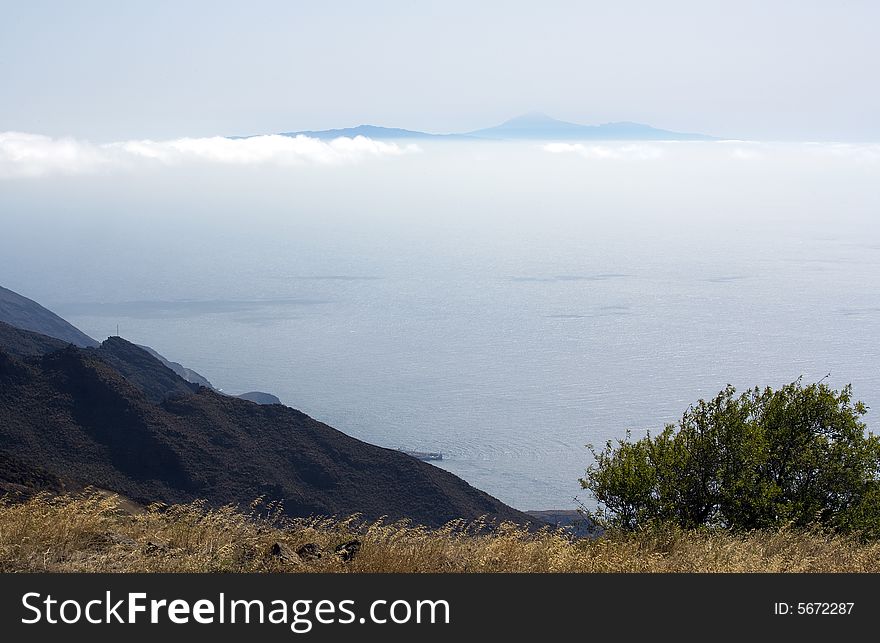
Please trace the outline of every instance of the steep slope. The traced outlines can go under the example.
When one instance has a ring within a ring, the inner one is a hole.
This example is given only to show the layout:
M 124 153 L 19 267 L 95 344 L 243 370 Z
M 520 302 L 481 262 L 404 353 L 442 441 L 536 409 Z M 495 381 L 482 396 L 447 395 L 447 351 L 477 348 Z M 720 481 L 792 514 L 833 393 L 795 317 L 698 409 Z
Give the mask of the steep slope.
M 59 478 L 37 465 L 27 464 L 5 453 L 0 450 L 0 496 L 9 494 L 13 497 L 27 497 L 37 493 L 45 491 L 57 493 L 64 491 L 65 487 Z
M 146 352 L 120 338 L 112 338 L 96 350 L 69 346 L 38 356 L 17 356 L 0 346 L 0 462 L 14 462 L 18 478 L 41 475 L 71 486 L 92 484 L 140 501 L 186 502 L 204 497 L 212 506 L 234 503 L 246 505 L 259 496 L 281 502 L 290 515 L 347 515 L 358 512 L 369 518 L 407 518 L 432 527 L 457 518 L 473 519 L 483 515 L 526 523 L 531 519 L 445 471 L 401 453 L 363 443 L 282 404 L 261 406 L 202 387 L 193 393 L 184 382 Z M 163 388 L 173 389 L 157 401 Z
M 209 380 L 195 371 L 180 364 L 180 363 L 169 360 L 150 347 L 138 344 L 137 346 L 145 351 L 158 360 L 180 377 L 188 382 L 211 388 L 215 388 Z
M 24 330 L 13 326 L 0 320 L 0 346 L 13 356 L 23 357 L 40 356 L 66 347 L 68 343 L 48 336 Z
M 177 362 L 171 361 L 166 358 L 150 347 L 138 344 L 137 347 L 145 351 L 175 373 L 175 374 L 190 384 L 198 385 L 192 390 L 196 390 L 198 386 L 204 386 L 214 390 L 218 390 L 213 386 L 209 380 L 195 371 L 184 366 Z M 281 400 L 276 396 L 269 393 L 258 391 L 253 391 L 233 396 L 244 400 L 248 400 L 257 404 L 281 404 Z
M 95 351 L 101 359 L 114 368 L 139 389 L 150 401 L 159 402 L 171 395 L 185 395 L 198 390 L 199 385 L 188 382 L 179 376 L 171 369 L 144 349 L 121 338 L 113 336 L 106 339 Z
M 195 371 L 166 358 L 150 347 L 142 345 L 136 345 L 192 386 L 186 386 L 148 361 L 144 361 L 139 352 L 125 348 L 128 342 L 118 344 L 113 337 L 101 344 L 90 338 L 63 319 L 39 304 L 10 290 L 0 287 L 0 346 L 6 346 L 12 355 L 22 356 L 43 355 L 72 343 L 79 346 L 97 348 L 104 353 L 104 358 L 125 375 L 131 378 L 154 401 L 159 401 L 169 394 L 195 391 L 200 385 L 215 389 L 209 380 Z M 260 404 L 281 404 L 280 400 L 273 394 L 257 391 L 236 396 Z M 39 335 L 17 332 L 28 327 L 22 324 L 40 325 L 54 332 L 36 330 Z M 144 369 L 154 371 L 148 379 L 156 386 L 151 390 L 146 390 L 144 381 L 139 382 Z M 4 300 L 8 304 L 4 309 Z M 3 319 L 4 313 L 8 321 Z
M 86 348 L 85 351 L 91 353 L 115 369 L 152 401 L 159 402 L 169 395 L 188 394 L 198 389 L 199 385 L 186 382 L 144 350 L 118 337 L 111 337 L 95 348 Z M 70 346 L 67 342 L 14 327 L 0 321 L 0 347 L 12 356 L 23 357 L 31 357 L 44 356 Z
M 0 287 L 0 321 L 16 327 L 49 336 L 82 347 L 96 347 L 98 342 L 86 335 L 63 319 L 42 306 L 36 302 L 5 288 Z

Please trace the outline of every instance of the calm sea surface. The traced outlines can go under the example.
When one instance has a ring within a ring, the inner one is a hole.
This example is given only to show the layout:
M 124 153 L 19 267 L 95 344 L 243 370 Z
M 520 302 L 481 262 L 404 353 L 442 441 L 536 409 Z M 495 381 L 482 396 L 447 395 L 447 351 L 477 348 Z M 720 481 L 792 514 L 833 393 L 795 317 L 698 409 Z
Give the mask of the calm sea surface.
M 565 148 L 487 143 L 430 145 L 400 156 L 338 166 L 165 168 L 102 175 L 0 182 L 0 216 L 7 222 L 0 243 L 0 283 L 44 303 L 95 338 L 120 333 L 198 371 L 226 392 L 265 391 L 346 433 L 383 446 L 443 452 L 441 466 L 520 509 L 567 508 L 581 492 L 577 480 L 591 459 L 584 445 L 660 429 L 693 402 L 731 383 L 739 388 L 829 377 L 834 387 L 852 382 L 856 396 L 872 406 L 880 404 L 880 157 L 877 146 L 720 143 L 614 144 Z M 872 409 L 867 422 L 877 430 L 877 412 Z

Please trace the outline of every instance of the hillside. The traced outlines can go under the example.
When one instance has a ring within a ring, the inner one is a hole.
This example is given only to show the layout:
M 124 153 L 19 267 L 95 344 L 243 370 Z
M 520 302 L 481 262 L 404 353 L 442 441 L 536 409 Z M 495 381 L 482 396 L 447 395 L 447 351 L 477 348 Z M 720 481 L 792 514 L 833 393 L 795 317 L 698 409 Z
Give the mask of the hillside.
M 0 324 L 6 324 L 15 328 L 33 331 L 47 337 L 37 340 L 20 336 L 13 340 L 7 329 L 0 329 L 0 335 L 5 333 L 13 354 L 22 354 L 15 351 L 26 351 L 23 354 L 43 354 L 47 346 L 57 349 L 69 343 L 82 347 L 98 347 L 99 343 L 59 316 L 36 302 L 8 289 L 0 287 Z M 197 372 L 174 361 L 167 359 L 149 346 L 137 345 L 158 360 L 182 379 L 193 385 L 190 389 L 195 390 L 200 386 L 215 388 L 208 379 Z M 255 391 L 238 396 L 260 404 L 269 404 L 280 403 L 277 397 L 268 393 Z M 114 366 L 121 367 L 125 360 L 123 356 L 115 356 L 119 358 Z M 48 338 L 59 340 L 55 343 L 45 343 Z M 127 374 L 123 368 L 123 374 L 136 377 L 130 370 Z
M 0 320 L 0 347 L 11 355 L 19 357 L 26 357 L 41 356 L 65 348 L 69 343 L 55 338 L 21 329 L 4 322 Z
M 0 456 L 16 463 L 17 478 L 54 476 L 66 487 L 92 485 L 115 492 L 139 502 L 181 503 L 205 498 L 212 507 L 234 502 L 245 506 L 258 497 L 282 502 L 290 516 L 363 514 L 366 518 L 407 518 L 433 527 L 457 518 L 472 519 L 485 515 L 524 523 L 531 519 L 447 472 L 399 452 L 370 445 L 350 437 L 295 410 L 281 405 L 259 405 L 204 388 L 195 389 L 143 350 L 121 338 L 111 338 L 94 350 L 67 345 L 60 348 L 49 339 L 6 327 L 0 347 Z
M 195 371 L 176 362 L 169 360 L 150 347 L 139 344 L 137 346 L 142 349 L 161 362 L 181 378 L 190 383 L 211 388 L 215 388 L 208 379 Z
M 95 351 L 101 359 L 112 367 L 133 384 L 152 402 L 160 402 L 172 395 L 185 395 L 199 390 L 200 386 L 186 381 L 179 376 L 171 369 L 144 349 L 119 337 L 115 336 L 106 339 Z
M 82 347 L 97 347 L 98 342 L 85 334 L 51 311 L 34 301 L 5 288 L 0 285 L 0 321 L 22 329 L 28 330 L 55 338 Z

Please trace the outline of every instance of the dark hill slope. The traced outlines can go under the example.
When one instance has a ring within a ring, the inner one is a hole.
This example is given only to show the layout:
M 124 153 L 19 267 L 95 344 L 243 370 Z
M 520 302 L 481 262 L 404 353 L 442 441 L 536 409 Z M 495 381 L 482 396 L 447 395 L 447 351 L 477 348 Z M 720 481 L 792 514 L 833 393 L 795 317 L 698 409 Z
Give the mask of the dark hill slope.
M 141 387 L 153 401 L 161 400 L 166 394 L 195 391 L 200 386 L 214 388 L 210 381 L 195 371 L 176 362 L 170 361 L 149 346 L 136 345 L 190 385 L 168 378 L 167 374 L 160 376 L 155 365 L 145 362 L 142 355 L 116 343 L 117 337 L 112 337 L 100 344 L 63 319 L 34 301 L 0 286 L 0 346 L 8 346 L 13 355 L 41 355 L 72 343 L 80 347 L 99 348 L 111 364 L 136 383 L 144 378 L 136 372 L 139 366 L 144 366 L 154 372 L 150 380 L 165 382 L 156 389 L 147 389 L 141 381 Z M 277 396 L 257 391 L 237 396 L 259 404 L 270 404 L 281 403 Z M 45 335 L 42 339 L 27 338 L 23 335 L 16 337 L 3 325 Z
M 0 347 L 12 355 L 22 357 L 39 356 L 65 348 L 69 343 L 51 337 L 17 328 L 7 323 L 0 321 Z
M 152 348 L 148 346 L 138 344 L 137 346 L 143 349 L 153 357 L 157 359 L 181 378 L 188 382 L 210 388 L 215 388 L 209 380 L 195 371 L 180 364 L 180 363 L 169 360 L 160 354 Z
M 45 471 L 42 467 L 25 463 L 3 452 L 0 452 L 0 496 L 9 494 L 13 497 L 25 498 L 39 492 L 46 491 L 52 493 L 58 493 L 64 491 L 64 486 L 58 477 Z
M 78 329 L 54 313 L 32 300 L 0 286 L 0 321 L 4 322 L 13 326 L 45 335 L 82 347 L 96 347 L 99 343 L 83 333 Z
M 130 344 L 118 338 L 105 350 L 84 350 L 71 346 L 37 357 L 15 357 L 0 346 L 0 468 L 5 458 L 23 472 L 38 472 L 72 486 L 90 484 L 120 493 L 137 501 L 185 502 L 204 497 L 213 506 L 231 503 L 247 504 L 259 496 L 282 501 L 289 515 L 362 513 L 366 518 L 408 518 L 433 527 L 456 518 L 472 519 L 484 515 L 526 523 L 530 518 L 449 473 L 396 451 L 373 446 L 350 437 L 295 410 L 279 405 L 261 406 L 206 389 L 168 396 L 160 403 L 151 402 L 148 393 L 157 385 L 148 375 L 137 383 L 114 368 L 107 352 L 131 366 Z
M 143 349 L 119 337 L 110 337 L 96 348 L 83 349 L 91 353 L 112 367 L 143 392 L 150 401 L 159 402 L 169 395 L 191 393 L 198 390 L 199 386 L 185 381 L 157 359 L 153 357 Z M 17 357 L 30 357 L 43 356 L 68 347 L 69 343 L 50 337 L 28 331 L 0 322 L 0 348 Z
M 186 489 L 186 481 L 172 449 L 164 439 L 163 426 L 158 407 L 150 403 L 136 387 L 93 353 L 70 346 L 59 351 L 25 361 L 0 355 L 0 451 L 27 465 L 44 468 L 71 486 L 92 485 L 112 490 L 140 500 L 173 498 L 175 490 Z
M 114 368 L 139 389 L 153 402 L 159 402 L 169 395 L 179 395 L 192 393 L 199 389 L 199 385 L 188 382 L 178 375 L 169 367 L 144 349 L 121 338 L 113 336 L 106 339 L 95 351 L 100 358 Z

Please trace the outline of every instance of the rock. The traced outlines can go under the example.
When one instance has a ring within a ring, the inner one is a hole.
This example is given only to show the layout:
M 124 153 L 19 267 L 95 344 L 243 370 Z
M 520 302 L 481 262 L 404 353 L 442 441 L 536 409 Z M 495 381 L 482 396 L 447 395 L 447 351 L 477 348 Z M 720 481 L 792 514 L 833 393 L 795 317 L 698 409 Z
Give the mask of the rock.
M 342 562 L 348 562 L 354 558 L 360 550 L 362 545 L 361 540 L 355 539 L 347 542 L 342 543 L 335 548 L 336 555 L 339 556 Z
M 306 543 L 297 549 L 297 556 L 303 561 L 313 561 L 321 558 L 323 554 L 323 549 L 317 543 Z
M 293 564 L 299 562 L 295 558 L 294 553 L 291 548 L 287 545 L 276 541 L 271 547 L 269 553 L 274 558 L 285 564 Z
M 167 553 L 168 549 L 167 545 L 159 543 L 156 543 L 152 541 L 148 541 L 144 546 L 143 551 L 145 555 L 158 555 L 162 554 Z
M 113 544 L 125 546 L 134 546 L 137 544 L 135 540 L 122 534 L 114 533 L 107 533 L 106 536 L 107 541 Z
M 136 541 L 124 535 L 112 532 L 105 532 L 92 535 L 89 540 L 91 549 L 98 550 L 105 550 L 115 545 L 130 546 L 136 546 Z

